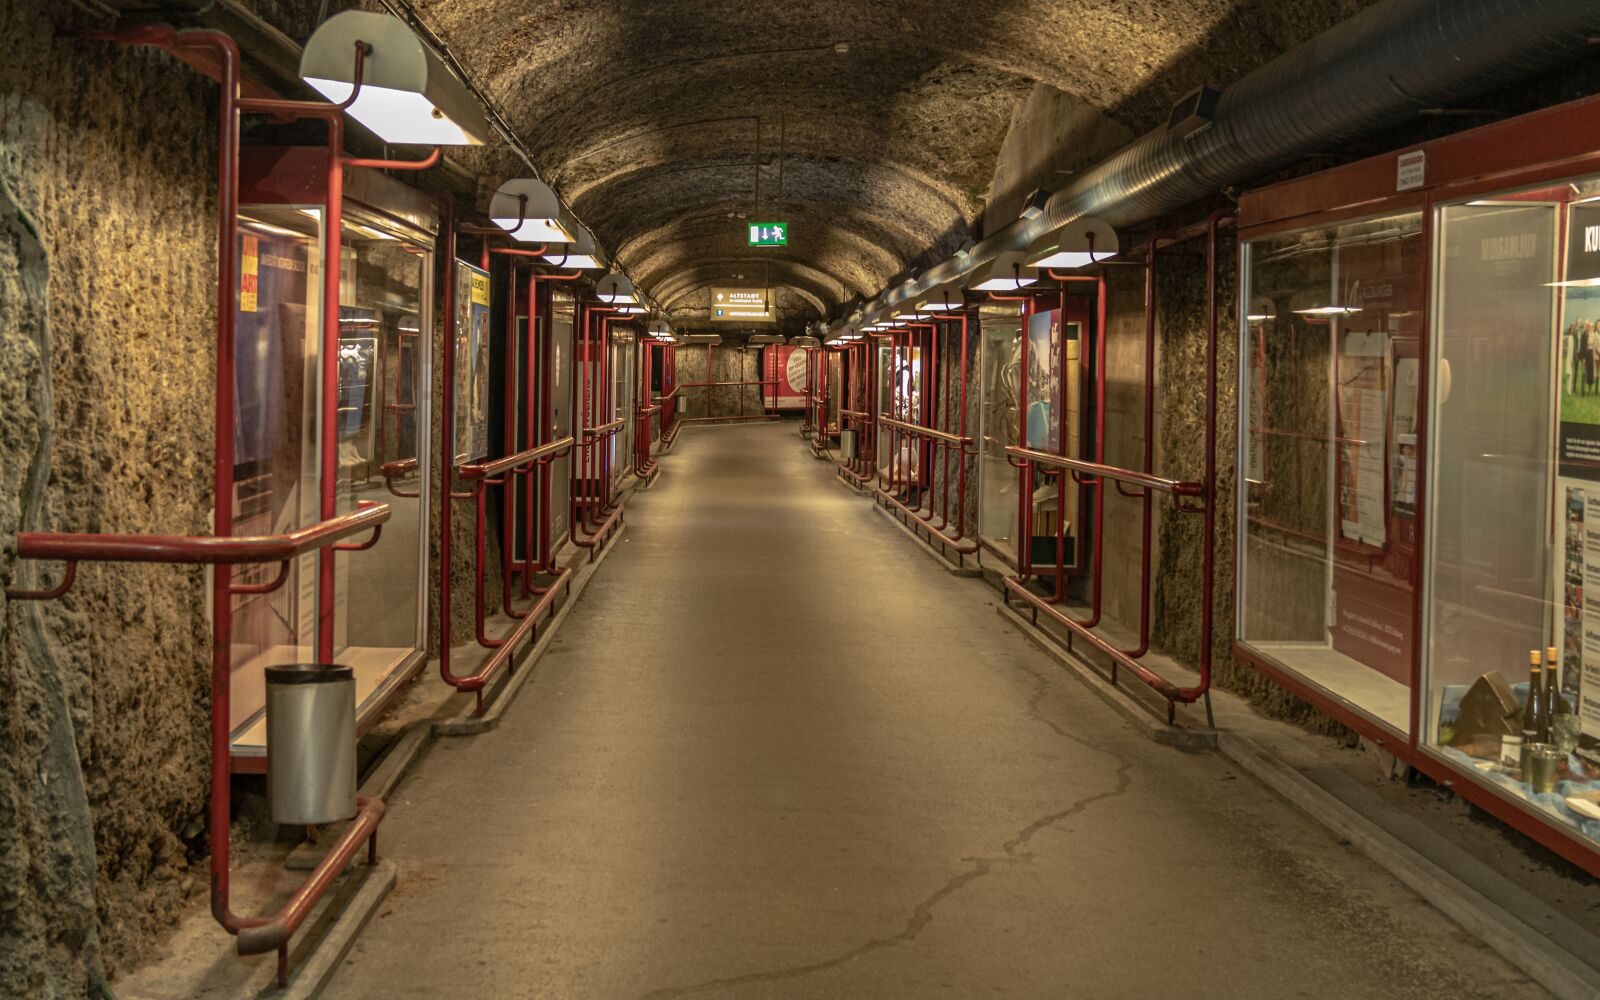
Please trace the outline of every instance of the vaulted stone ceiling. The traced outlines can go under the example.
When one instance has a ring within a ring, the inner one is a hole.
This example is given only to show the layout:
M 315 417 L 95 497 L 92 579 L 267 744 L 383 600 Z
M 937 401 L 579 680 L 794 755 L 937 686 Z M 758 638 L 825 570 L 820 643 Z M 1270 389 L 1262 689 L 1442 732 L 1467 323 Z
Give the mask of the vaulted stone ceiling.
M 877 292 L 905 269 L 943 259 L 973 233 L 1014 108 L 1040 83 L 1077 96 L 1136 134 L 1160 123 L 1175 98 L 1205 79 L 1224 84 L 1365 6 L 1372 0 L 883 0 L 631 0 L 411 0 L 411 9 L 438 34 L 531 148 L 538 167 L 628 270 L 683 326 L 701 325 L 708 312 L 710 283 L 773 284 L 783 324 L 792 328 Z M 745 222 L 789 221 L 789 246 L 773 250 L 747 247 Z M 473 158 L 487 175 L 516 172 L 514 161 L 490 151 Z

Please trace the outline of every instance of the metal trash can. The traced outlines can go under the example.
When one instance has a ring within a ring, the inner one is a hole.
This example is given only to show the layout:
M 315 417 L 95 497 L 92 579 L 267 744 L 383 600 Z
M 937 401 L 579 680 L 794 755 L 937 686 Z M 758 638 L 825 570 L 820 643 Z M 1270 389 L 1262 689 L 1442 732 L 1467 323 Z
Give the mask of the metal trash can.
M 357 752 L 354 675 L 350 668 L 331 664 L 293 664 L 265 668 L 269 810 L 274 823 L 288 825 L 321 825 L 355 817 L 357 810 Z
M 846 428 L 840 431 L 840 454 L 843 459 L 854 461 L 857 457 L 857 433 L 855 429 Z

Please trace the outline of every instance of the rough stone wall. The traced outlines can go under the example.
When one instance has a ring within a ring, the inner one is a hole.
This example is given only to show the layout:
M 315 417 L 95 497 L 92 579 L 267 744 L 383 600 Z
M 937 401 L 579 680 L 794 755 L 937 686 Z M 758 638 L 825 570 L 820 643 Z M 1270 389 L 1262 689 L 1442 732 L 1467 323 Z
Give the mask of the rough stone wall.
M 707 377 L 707 353 L 705 345 L 688 345 L 677 348 L 676 376 L 678 385 L 711 381 L 719 382 L 756 381 L 762 378 L 761 355 L 758 347 L 742 348 L 734 343 L 711 347 L 711 375 Z M 763 411 L 761 386 L 743 386 L 717 386 L 712 388 L 708 402 L 706 388 L 686 388 L 680 398 L 679 416 L 683 418 L 730 417 L 741 415 L 741 398 L 743 415 L 759 416 Z
M 0 334 L 7 356 L 0 383 L 0 580 L 57 580 L 61 567 L 22 568 L 10 545 L 18 523 L 55 531 L 204 533 L 210 503 L 215 239 L 215 88 L 164 55 L 73 38 L 71 7 L 42 0 L 17 0 L 0 7 L 0 33 L 10 49 L 0 69 L 0 180 L 14 195 L 0 243 Z M 0 996 L 84 996 L 90 976 L 113 969 L 203 883 L 188 871 L 199 850 L 206 796 L 208 667 L 204 572 L 168 566 L 85 565 L 69 595 L 55 602 L 0 602 Z M 50 445 L 42 506 L 25 509 L 26 473 L 42 441 Z M 38 410 L 45 362 L 53 385 L 53 405 Z M 48 336 L 45 359 L 29 345 L 35 336 Z M 32 227 L 38 252 L 19 235 Z

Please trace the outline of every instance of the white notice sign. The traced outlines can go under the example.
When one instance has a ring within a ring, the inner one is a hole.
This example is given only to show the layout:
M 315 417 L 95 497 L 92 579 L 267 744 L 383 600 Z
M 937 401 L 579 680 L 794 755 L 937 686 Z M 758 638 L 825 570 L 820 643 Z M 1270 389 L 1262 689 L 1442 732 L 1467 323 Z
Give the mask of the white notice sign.
M 1396 191 L 1406 191 L 1420 189 L 1426 185 L 1426 151 L 1419 150 L 1401 155 L 1398 160 L 1397 181 Z

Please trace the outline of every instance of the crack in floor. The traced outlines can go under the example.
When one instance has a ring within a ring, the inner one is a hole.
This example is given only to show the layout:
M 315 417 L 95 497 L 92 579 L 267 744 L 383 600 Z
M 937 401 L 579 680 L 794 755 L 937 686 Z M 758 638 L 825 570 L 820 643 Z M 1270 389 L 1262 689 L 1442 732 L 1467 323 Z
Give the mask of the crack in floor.
M 1039 706 L 1051 690 L 1048 677 L 1014 660 L 1012 664 L 1035 680 L 1035 688 L 1026 706 L 1027 714 L 1063 738 L 1091 750 L 1107 754 L 1116 761 L 1116 785 L 1112 789 L 1075 800 L 1064 809 L 1040 817 L 1025 826 L 1001 845 L 1001 855 L 962 858 L 972 867 L 953 876 L 914 907 L 904 927 L 896 934 L 872 939 L 845 952 L 815 962 L 709 980 L 685 986 L 661 988 L 642 995 L 641 1000 L 667 1000 L 747 985 L 794 979 L 835 968 L 882 949 L 913 941 L 932 922 L 934 908 L 973 882 L 989 874 L 996 866 L 1029 862 L 1034 855 L 1020 852 L 1037 834 L 1098 802 L 1122 796 L 1131 786 L 1130 772 L 1135 765 L 1127 756 L 1110 747 L 1094 743 L 1066 731 L 1042 714 Z

